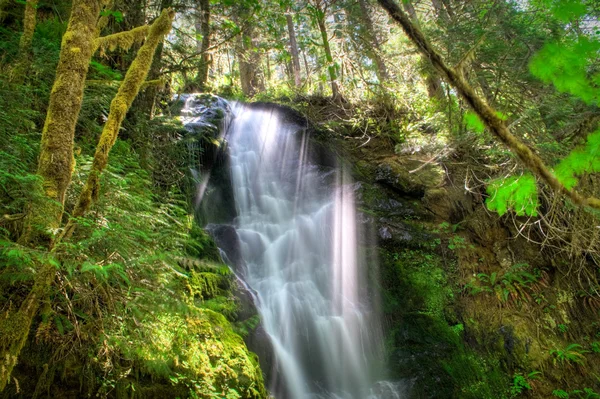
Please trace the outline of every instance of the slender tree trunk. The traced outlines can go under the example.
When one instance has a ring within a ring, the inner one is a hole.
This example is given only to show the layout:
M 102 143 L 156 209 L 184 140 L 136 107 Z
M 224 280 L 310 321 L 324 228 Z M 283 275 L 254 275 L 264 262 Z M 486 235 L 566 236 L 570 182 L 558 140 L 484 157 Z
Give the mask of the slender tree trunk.
M 444 101 L 444 94 L 442 88 L 441 81 L 434 71 L 428 69 L 424 74 L 425 79 L 429 98 Z M 409 16 L 412 21 L 418 29 L 420 29 L 420 25 L 416 11 L 413 5 L 411 0 L 403 1 L 403 6 L 406 12 Z M 427 63 L 427 60 L 422 59 L 423 62 Z
M 302 84 L 301 80 L 300 67 L 299 54 L 297 42 L 294 27 L 293 20 L 292 18 L 289 7 L 286 13 L 286 19 L 289 37 L 290 47 L 290 51 L 292 58 L 292 63 L 291 63 L 294 79 L 294 84 L 298 89 Z
M 334 101 L 339 102 L 343 101 L 341 94 L 338 80 L 336 67 L 333 58 L 325 22 L 325 12 L 322 6 L 321 0 L 316 0 L 315 5 L 316 11 L 315 15 L 320 32 L 326 57 L 328 73 L 329 73 L 330 81 L 332 92 L 332 97 Z
M 195 85 L 199 91 L 205 91 L 206 87 L 211 60 L 208 50 L 210 46 L 210 8 L 209 0 L 198 0 L 199 10 L 199 15 L 196 24 L 196 31 L 203 37 L 198 45 L 198 51 L 200 54 L 200 62 L 198 68 L 198 72 L 195 79 Z
M 306 74 L 306 79 L 309 87 L 312 82 L 310 70 L 308 63 L 308 62 L 305 50 L 302 53 L 305 70 Z
M 359 4 L 361 12 L 361 18 L 363 22 L 366 39 L 369 47 L 369 53 L 370 57 L 376 65 L 377 76 L 381 84 L 388 80 L 389 76 L 385 62 L 382 56 L 381 47 L 375 31 L 373 22 L 370 15 L 370 11 L 366 0 L 359 0 Z
M 36 25 L 36 18 L 37 14 L 38 0 L 27 0 L 25 8 L 24 18 L 23 22 L 24 28 L 23 33 L 20 39 L 19 46 L 19 52 L 21 57 L 27 57 L 29 54 L 34 33 Z
M 497 112 L 475 93 L 473 89 L 460 73 L 449 67 L 445 64 L 440 54 L 432 47 L 423 34 L 418 28 L 393 0 L 378 0 L 379 3 L 402 28 L 409 38 L 417 47 L 426 59 L 430 60 L 432 64 L 457 92 L 470 106 L 496 138 L 510 149 L 528 169 L 546 183 L 557 193 L 564 194 L 578 206 L 588 206 L 600 210 L 600 199 L 593 197 L 585 197 L 575 190 L 568 190 L 554 175 L 544 163 L 541 158 L 519 139 L 511 133 L 503 120 L 499 117 Z
M 23 22 L 24 27 L 22 35 L 19 42 L 19 50 L 17 60 L 14 67 L 11 72 L 10 80 L 14 83 L 19 84 L 23 83 L 27 74 L 27 71 L 31 62 L 31 46 L 36 25 L 38 0 L 27 0 L 25 7 Z

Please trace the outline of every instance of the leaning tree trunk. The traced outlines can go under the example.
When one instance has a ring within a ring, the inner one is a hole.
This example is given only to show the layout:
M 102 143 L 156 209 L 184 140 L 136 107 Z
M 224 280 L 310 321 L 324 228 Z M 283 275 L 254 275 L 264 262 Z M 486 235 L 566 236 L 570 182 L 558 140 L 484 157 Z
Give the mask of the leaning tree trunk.
M 92 0 L 75 0 L 67 30 L 64 36 L 56 79 L 52 93 L 47 118 L 42 137 L 42 149 L 38 171 L 42 178 L 44 190 L 52 206 L 33 208 L 29 223 L 43 222 L 50 226 L 60 226 L 66 190 L 70 180 L 73 164 L 73 138 L 76 118 L 81 106 L 85 76 L 93 52 L 99 47 L 111 47 L 123 41 L 123 33 L 100 39 L 95 39 L 104 21 L 97 22 L 100 11 L 100 3 Z M 99 177 L 106 163 L 110 149 L 114 143 L 123 118 L 146 78 L 155 49 L 162 38 L 170 29 L 174 13 L 166 9 L 148 30 L 148 37 L 128 71 L 116 97 L 111 104 L 111 110 L 100 140 L 90 175 L 79 200 L 73 216 L 83 216 L 90 205 L 91 199 L 98 190 Z M 4 389 L 26 341 L 34 318 L 42 300 L 47 298 L 55 277 L 57 262 L 48 259 L 38 267 L 33 287 L 17 311 L 4 316 L 0 323 L 0 392 Z M 34 244 L 38 241 L 27 241 L 35 238 L 34 229 L 30 228 L 28 233 L 22 236 L 26 244 Z M 58 241 L 72 234 L 74 223 L 68 223 Z M 134 29 L 126 42 L 130 47 L 138 30 Z M 61 126 L 71 131 L 56 131 Z M 43 236 L 49 241 L 50 233 Z M 54 242 L 47 245 L 53 249 Z
M 486 103 L 484 99 L 480 98 L 475 91 L 460 73 L 445 64 L 440 54 L 432 47 L 423 34 L 418 28 L 393 0 L 378 0 L 379 3 L 402 28 L 411 41 L 415 44 L 424 57 L 429 60 L 436 69 L 469 105 L 481 119 L 493 135 L 513 152 L 526 167 L 547 184 L 557 193 L 565 194 L 569 198 L 578 206 L 588 206 L 600 210 L 600 199 L 593 197 L 586 197 L 574 190 L 568 190 L 554 175 L 539 156 L 532 151 L 528 146 L 510 132 L 504 121 L 498 116 L 498 112 Z
M 290 13 L 289 7 L 285 15 L 287 24 L 289 39 L 291 58 L 292 56 L 292 65 L 291 63 L 294 79 L 294 83 L 295 87 L 299 88 L 302 84 L 301 80 L 300 67 L 299 54 L 297 42 L 294 27 L 293 19 Z
M 66 191 L 70 181 L 74 162 L 73 157 L 73 142 L 75 127 L 82 101 L 85 78 L 94 49 L 94 40 L 97 34 L 96 24 L 100 13 L 100 0 L 74 0 L 68 26 L 64 35 L 54 84 L 51 93 L 46 119 L 43 130 L 38 170 L 46 200 L 35 205 L 28 215 L 26 222 L 26 231 L 20 238 L 21 243 L 34 245 L 41 244 L 49 247 L 52 235 L 60 227 Z M 0 392 L 4 389 L 9 380 L 21 350 L 27 339 L 32 321 L 39 306 L 40 299 L 46 296 L 47 290 L 54 278 L 55 266 L 51 264 L 43 264 L 37 274 L 33 288 L 21 305 L 18 311 L 5 317 L 0 327 Z

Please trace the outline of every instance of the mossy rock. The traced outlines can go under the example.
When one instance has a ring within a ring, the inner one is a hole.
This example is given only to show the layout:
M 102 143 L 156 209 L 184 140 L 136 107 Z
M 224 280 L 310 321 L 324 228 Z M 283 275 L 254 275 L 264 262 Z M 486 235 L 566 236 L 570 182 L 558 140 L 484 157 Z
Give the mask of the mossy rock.
M 429 164 L 424 165 L 424 161 L 393 157 L 385 160 L 378 165 L 375 172 L 375 177 L 376 181 L 380 182 L 405 195 L 411 196 L 419 198 L 423 197 L 427 189 L 435 188 L 441 186 L 444 180 L 445 176 L 443 169 L 437 165 Z
M 207 309 L 195 309 L 193 314 L 166 313 L 157 315 L 155 319 L 146 321 L 144 327 L 144 340 L 121 345 L 125 356 L 131 358 L 141 374 L 148 376 L 153 381 L 151 385 L 162 392 L 165 384 L 172 385 L 174 390 L 187 389 L 191 397 L 210 398 L 216 397 L 231 398 L 266 398 L 267 394 L 257 356 L 248 350 L 242 338 L 234 331 L 232 326 L 223 315 Z M 149 387 L 144 388 L 147 392 Z M 146 393 L 151 396 L 151 392 Z

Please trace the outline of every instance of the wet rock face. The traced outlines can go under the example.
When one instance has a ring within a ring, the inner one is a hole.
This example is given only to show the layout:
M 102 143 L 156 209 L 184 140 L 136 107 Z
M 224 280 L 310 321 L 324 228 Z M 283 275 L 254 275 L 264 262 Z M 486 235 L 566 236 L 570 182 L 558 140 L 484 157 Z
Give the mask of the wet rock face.
M 244 276 L 246 273 L 246 265 L 241 255 L 241 251 L 239 239 L 236 230 L 232 225 L 220 224 L 208 224 L 205 228 L 209 233 L 217 245 L 223 252 L 227 259 L 224 259 L 234 270 L 236 274 Z

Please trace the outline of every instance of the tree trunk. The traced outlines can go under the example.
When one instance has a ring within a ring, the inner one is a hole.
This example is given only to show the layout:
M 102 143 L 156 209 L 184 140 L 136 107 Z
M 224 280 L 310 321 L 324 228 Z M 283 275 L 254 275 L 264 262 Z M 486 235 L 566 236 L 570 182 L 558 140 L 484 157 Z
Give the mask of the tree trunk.
M 195 25 L 197 34 L 201 34 L 202 38 L 198 44 L 197 49 L 200 54 L 200 62 L 198 68 L 198 72 L 195 79 L 194 86 L 200 91 L 205 91 L 206 87 L 211 60 L 208 50 L 210 46 L 210 8 L 209 0 L 199 0 L 199 14 Z
M 237 41 L 237 51 L 240 75 L 240 80 L 242 91 L 247 97 L 251 97 L 260 92 L 265 90 L 264 79 L 260 65 L 260 55 L 257 48 L 254 43 L 253 36 L 253 28 L 249 26 Z
M 585 197 L 575 190 L 568 190 L 553 174 L 538 155 L 533 152 L 529 147 L 511 133 L 503 120 L 499 117 L 497 112 L 475 93 L 473 89 L 461 74 L 446 65 L 441 56 L 430 44 L 418 28 L 393 0 L 378 0 L 379 3 L 402 28 L 409 38 L 417 47 L 426 59 L 430 60 L 432 64 L 457 92 L 470 106 L 496 138 L 509 148 L 529 170 L 551 187 L 557 193 L 564 194 L 573 201 L 576 205 L 593 207 L 600 210 L 600 199 L 593 197 Z
M 16 63 L 10 74 L 10 79 L 13 83 L 20 84 L 24 81 L 31 61 L 31 46 L 36 24 L 38 0 L 27 0 L 25 7 L 23 22 L 24 27 L 22 35 L 19 42 L 19 49 Z
M 361 12 L 361 16 L 364 26 L 365 36 L 369 50 L 369 55 L 377 67 L 376 71 L 380 84 L 388 80 L 389 76 L 385 62 L 381 55 L 381 47 L 375 31 L 373 22 L 370 15 L 370 11 L 366 0 L 359 0 L 359 4 Z
M 33 245 L 42 244 L 50 248 L 53 234 L 60 227 L 66 191 L 70 182 L 74 162 L 73 157 L 73 142 L 75 127 L 82 102 L 84 85 L 98 30 L 96 26 L 100 12 L 100 0 L 74 0 L 67 29 L 64 35 L 54 84 L 51 93 L 46 119 L 43 130 L 38 169 L 46 201 L 34 205 L 27 217 L 25 232 L 20 238 L 20 243 Z M 54 264 L 46 263 L 41 265 L 35 279 L 34 286 L 17 311 L 6 316 L 2 323 L 0 334 L 0 392 L 4 389 L 17 362 L 19 354 L 27 339 L 32 322 L 40 303 L 54 279 L 56 268 Z
M 289 7 L 286 13 L 286 18 L 289 37 L 290 47 L 290 51 L 292 58 L 292 65 L 291 63 L 294 79 L 294 83 L 297 88 L 301 87 L 302 81 L 301 83 L 300 67 L 299 54 L 297 42 L 292 18 Z
M 315 15 L 322 39 L 325 53 L 332 92 L 332 97 L 334 101 L 339 102 L 343 101 L 340 91 L 336 68 L 333 58 L 328 37 L 328 35 L 325 23 L 325 12 L 322 7 L 321 0 L 316 0 L 315 5 L 316 12 Z
M 83 98 L 84 84 L 90 62 L 94 49 L 94 42 L 98 34 L 96 26 L 100 12 L 100 0 L 74 0 L 68 26 L 63 38 L 54 84 L 51 92 L 47 114 L 43 129 L 37 174 L 41 177 L 44 194 L 48 200 L 33 207 L 27 216 L 25 232 L 20 239 L 21 244 L 44 244 L 49 247 L 53 233 L 60 228 L 66 191 L 71 181 L 71 175 L 74 167 L 73 144 L 75 128 Z
M 84 82 L 91 57 L 98 44 L 96 38 L 102 25 L 98 20 L 101 2 L 93 0 L 74 0 L 69 23 L 63 39 L 60 58 L 45 125 L 42 134 L 42 144 L 38 172 L 41 176 L 44 192 L 48 198 L 44 206 L 35 206 L 30 213 L 28 222 L 29 228 L 21 238 L 24 244 L 45 243 L 52 250 L 56 248 L 50 240 L 54 231 L 60 227 L 66 190 L 71 178 L 73 163 L 73 140 L 75 125 L 82 101 Z M 171 10 L 163 12 L 150 29 L 148 37 L 128 71 L 116 97 L 111 104 L 111 110 L 100 140 L 89 176 L 73 216 L 83 216 L 90 205 L 93 194 L 97 193 L 99 177 L 104 167 L 121 122 L 133 100 L 146 78 L 156 47 L 162 38 L 170 29 L 174 14 Z M 0 392 L 4 389 L 30 332 L 31 325 L 42 300 L 46 298 L 55 278 L 58 262 L 49 257 L 39 267 L 31 290 L 17 311 L 5 315 L 0 325 Z M 71 234 L 74 226 L 71 218 L 58 241 Z M 46 230 L 32 230 L 38 224 Z
M 433 70 L 426 70 L 424 76 L 426 83 L 428 96 L 432 99 L 436 99 L 441 101 L 445 100 L 440 79 Z M 410 18 L 419 30 L 420 29 L 420 25 L 416 11 L 413 5 L 411 0 L 403 1 L 403 6 L 405 10 L 408 14 Z M 422 58 L 423 62 L 427 63 L 427 61 Z
M 29 53 L 31 49 L 31 45 L 36 25 L 36 18 L 37 14 L 38 0 L 27 0 L 25 8 L 24 18 L 23 22 L 24 28 L 23 33 L 20 39 L 19 46 L 19 53 L 21 57 L 28 57 Z

